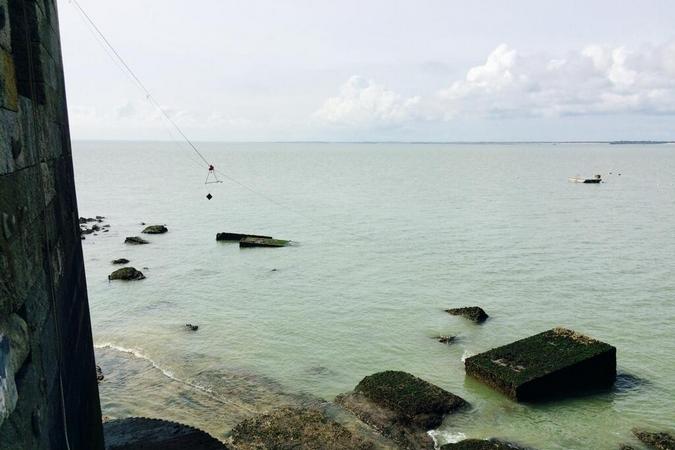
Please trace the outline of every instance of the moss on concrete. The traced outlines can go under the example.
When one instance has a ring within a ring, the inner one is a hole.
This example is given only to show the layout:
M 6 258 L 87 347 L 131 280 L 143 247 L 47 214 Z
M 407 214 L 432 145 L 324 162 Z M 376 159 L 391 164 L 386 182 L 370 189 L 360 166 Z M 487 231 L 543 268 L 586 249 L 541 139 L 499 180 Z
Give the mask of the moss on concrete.
M 599 387 L 611 385 L 616 378 L 616 349 L 612 346 L 567 329 L 557 328 L 509 344 L 466 359 L 465 367 L 468 374 L 494 387 L 515 400 L 534 400 L 544 397 L 554 396 L 571 389 Z
M 289 408 L 281 408 L 270 413 L 261 415 L 244 421 L 233 428 L 231 436 L 233 446 L 239 450 L 292 449 L 300 450 L 321 449 L 344 450 L 369 450 L 374 448 L 374 444 L 355 436 L 342 425 L 329 419 L 323 412 L 313 409 Z

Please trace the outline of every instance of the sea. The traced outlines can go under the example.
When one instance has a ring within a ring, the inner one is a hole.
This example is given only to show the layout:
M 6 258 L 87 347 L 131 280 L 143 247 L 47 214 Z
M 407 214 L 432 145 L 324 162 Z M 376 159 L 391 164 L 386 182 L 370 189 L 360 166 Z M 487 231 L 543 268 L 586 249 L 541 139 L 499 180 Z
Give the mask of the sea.
M 132 416 L 156 417 L 187 423 L 225 440 L 235 423 L 278 406 L 306 404 L 350 391 L 363 377 L 384 370 L 404 370 L 465 398 L 472 407 L 448 417 L 433 434 L 439 445 L 465 438 L 498 438 L 540 449 L 612 449 L 632 441 L 631 428 L 674 431 L 675 415 L 675 145 L 612 145 L 604 143 L 201 143 L 197 146 L 207 162 L 215 166 L 217 179 L 209 177 L 206 163 L 188 146 L 172 142 L 75 142 L 73 153 L 80 216 L 105 216 L 108 231 L 87 235 L 83 245 L 96 356 L 105 376 L 99 387 L 103 417 L 110 419 Z M 618 379 L 613 389 L 535 404 L 518 404 L 464 374 L 465 357 L 559 326 L 570 328 L 617 347 Z M 293 241 L 285 248 L 240 248 L 237 243 L 216 242 L 216 233 L 223 231 L 268 235 Z M 108 281 L 116 258 L 127 258 L 147 279 L 131 282 Z M 491 316 L 482 326 L 444 312 L 446 308 L 478 305 Z M 168 234 L 141 235 L 144 224 L 166 224 Z M 569 176 L 603 175 L 601 184 L 571 183 Z M 125 245 L 125 236 L 145 236 L 150 245 Z M 439 335 L 457 336 L 450 345 L 437 342 Z M 196 333 L 185 328 L 187 323 L 199 326 Z

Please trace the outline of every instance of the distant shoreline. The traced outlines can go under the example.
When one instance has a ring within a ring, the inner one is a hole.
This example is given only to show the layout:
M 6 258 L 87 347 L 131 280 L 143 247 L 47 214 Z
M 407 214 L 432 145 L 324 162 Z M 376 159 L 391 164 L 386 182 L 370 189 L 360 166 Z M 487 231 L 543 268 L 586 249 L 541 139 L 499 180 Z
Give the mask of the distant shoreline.
M 437 145 L 441 144 L 452 145 L 512 145 L 535 144 L 597 144 L 620 145 L 652 145 L 675 144 L 675 140 L 658 141 L 646 140 L 620 140 L 616 141 L 604 140 L 600 141 L 590 140 L 568 141 L 324 141 L 320 140 L 296 141 L 208 141 L 193 141 L 198 143 L 239 144 L 370 144 L 374 145 L 379 144 L 405 144 L 428 145 Z M 145 140 L 141 139 L 137 140 L 119 139 L 73 139 L 72 141 L 78 143 L 96 142 L 125 143 L 164 143 L 175 142 L 175 140 Z

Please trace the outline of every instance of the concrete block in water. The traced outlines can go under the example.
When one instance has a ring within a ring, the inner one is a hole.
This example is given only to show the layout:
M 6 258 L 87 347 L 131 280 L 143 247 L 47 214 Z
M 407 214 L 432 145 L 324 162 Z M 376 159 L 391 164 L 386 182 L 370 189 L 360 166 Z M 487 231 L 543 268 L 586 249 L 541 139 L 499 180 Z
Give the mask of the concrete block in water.
M 217 233 L 216 238 L 217 241 L 240 241 L 245 238 L 249 237 L 254 238 L 268 239 L 272 239 L 272 236 L 267 236 L 248 234 L 233 233 L 227 232 L 223 232 L 221 233 Z
M 567 329 L 556 328 L 477 355 L 466 359 L 465 364 L 466 373 L 503 393 L 515 401 L 534 401 L 558 396 L 584 390 L 611 386 L 616 378 L 616 348 L 607 344 Z
M 240 247 L 284 247 L 288 245 L 290 241 L 284 240 L 267 238 L 245 237 L 239 243 Z

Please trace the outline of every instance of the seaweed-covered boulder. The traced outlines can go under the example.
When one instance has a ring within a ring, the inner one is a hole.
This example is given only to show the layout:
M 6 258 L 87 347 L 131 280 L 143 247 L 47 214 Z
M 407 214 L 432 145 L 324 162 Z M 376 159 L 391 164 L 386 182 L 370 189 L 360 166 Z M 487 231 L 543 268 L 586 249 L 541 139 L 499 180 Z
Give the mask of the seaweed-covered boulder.
M 149 234 L 162 234 L 168 232 L 168 228 L 166 226 L 162 225 L 150 225 L 145 228 L 142 232 L 142 233 Z
M 527 450 L 514 444 L 492 439 L 488 440 L 474 439 L 468 439 L 455 443 L 446 444 L 440 447 L 440 450 Z
M 435 428 L 441 424 L 445 416 L 467 405 L 465 400 L 426 381 L 405 372 L 397 371 L 385 371 L 364 378 L 356 387 L 353 392 L 339 395 L 334 401 L 386 436 L 405 448 L 422 449 L 433 449 L 433 441 L 426 431 Z
M 638 429 L 631 430 L 638 439 L 646 445 L 658 450 L 675 450 L 675 437 L 668 433 L 664 432 L 650 432 Z
M 137 245 L 147 244 L 150 243 L 146 240 L 142 238 L 137 236 L 132 236 L 134 237 L 126 237 L 125 242 L 126 244 Z
M 556 328 L 468 358 L 464 361 L 467 374 L 496 389 L 516 401 L 534 401 L 558 397 L 562 395 L 597 388 L 605 388 L 611 386 L 616 378 L 616 348 L 610 345 L 564 328 Z
M 330 419 L 321 411 L 314 409 L 293 408 L 287 407 L 278 409 L 268 413 L 245 420 L 234 427 L 231 433 L 231 440 L 234 447 L 240 450 L 288 449 L 305 450 L 321 449 L 342 450 L 369 450 L 374 448 L 374 444 L 355 435 L 342 425 Z
M 227 446 L 206 433 L 190 426 L 158 419 L 138 418 L 128 418 L 116 420 L 105 421 L 103 425 L 105 440 L 106 450 L 183 450 L 187 449 L 198 450 L 227 450 Z
M 117 265 L 128 264 L 130 261 L 128 259 L 124 258 L 120 258 L 112 261 L 112 264 Z
M 483 323 L 489 317 L 485 311 L 481 308 L 477 306 L 470 307 L 465 307 L 446 309 L 445 311 L 450 314 L 464 317 L 476 323 Z
M 110 280 L 122 280 L 126 281 L 139 280 L 146 279 L 142 272 L 139 271 L 133 267 L 124 267 L 113 272 L 109 277 Z

